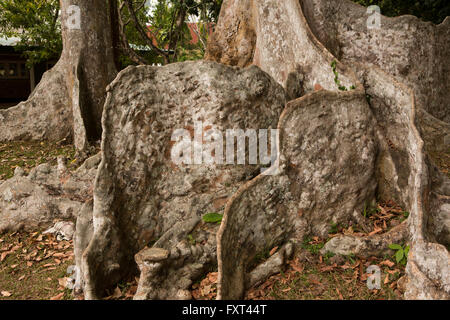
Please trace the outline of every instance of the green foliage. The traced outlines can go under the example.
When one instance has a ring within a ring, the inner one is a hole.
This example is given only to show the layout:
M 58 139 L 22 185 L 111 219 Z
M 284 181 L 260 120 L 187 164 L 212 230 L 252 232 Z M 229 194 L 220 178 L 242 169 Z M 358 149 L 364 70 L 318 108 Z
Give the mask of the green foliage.
M 380 212 L 380 209 L 377 208 L 370 205 L 365 204 L 363 212 L 363 216 L 366 218 L 368 218 L 374 214 Z
M 337 71 L 337 64 L 336 60 L 333 60 L 331 64 L 332 69 L 335 76 L 334 81 L 338 87 L 339 90 L 344 91 L 348 91 L 347 87 L 346 87 L 342 85 L 341 84 L 339 79 L 339 75 Z M 352 85 L 350 88 L 350 90 L 352 90 L 356 89 L 355 85 Z
M 350 254 L 346 256 L 350 263 L 355 264 L 356 262 L 356 257 L 354 253 L 350 253 Z
M 394 255 L 395 261 L 396 259 L 397 264 L 406 265 L 407 261 L 407 257 L 410 249 L 409 245 L 406 245 L 402 246 L 398 244 L 391 244 L 390 243 L 389 248 L 396 251 Z
M 196 241 L 192 234 L 188 234 L 187 237 L 188 242 L 192 245 L 195 245 L 196 243 Z
M 136 12 L 137 19 L 142 27 L 151 26 L 151 38 L 163 52 L 171 52 L 169 62 L 202 59 L 206 49 L 206 43 L 212 23 L 216 23 L 223 0 L 154 0 L 146 3 L 152 3 L 151 10 L 143 5 L 144 0 L 131 0 Z M 17 37 L 21 40 L 15 48 L 24 54 L 27 59 L 28 66 L 44 61 L 58 58 L 62 50 L 61 27 L 59 17 L 60 4 L 58 0 L 0 0 L 0 37 Z M 122 19 L 125 23 L 124 32 L 129 43 L 137 46 L 137 53 L 149 64 L 162 64 L 166 62 L 159 51 L 151 50 L 140 50 L 139 48 L 149 47 L 148 39 L 144 39 L 135 26 L 125 5 L 121 12 Z M 184 21 L 198 21 L 198 35 L 201 41 L 195 44 L 191 44 L 191 38 L 188 26 L 183 22 L 180 32 L 174 27 L 177 17 L 184 17 Z M 134 62 L 127 56 L 123 55 L 118 59 L 124 67 Z M 120 6 L 124 1 L 119 1 Z
M 450 16 L 450 2 L 447 0 L 375 0 L 352 0 L 355 2 L 365 6 L 375 5 L 379 6 L 383 15 L 391 17 L 408 14 L 413 15 L 425 21 L 430 21 L 436 24 L 442 23 L 446 16 Z
M 402 217 L 400 219 L 401 222 L 405 221 L 409 216 L 409 212 L 405 211 L 403 212 L 402 213 Z
M 301 246 L 302 248 L 307 250 L 311 252 L 313 254 L 318 254 L 320 250 L 324 247 L 324 243 L 319 243 L 313 244 L 309 243 L 312 242 L 312 239 L 308 237 L 306 237 L 303 242 Z
M 172 62 L 202 59 L 205 53 L 207 40 L 211 29 L 213 25 L 217 20 L 223 0 L 153 0 L 150 7 L 140 6 L 141 0 L 133 0 L 132 3 L 141 26 L 149 26 L 150 30 L 150 36 L 157 48 L 164 52 L 164 54 L 153 49 L 153 55 L 148 56 L 143 56 L 143 52 L 137 52 L 150 64 L 162 64 Z M 135 23 L 128 23 L 125 27 L 125 33 L 129 42 L 135 45 L 148 47 L 148 39 L 143 38 L 137 30 Z M 193 44 L 190 31 L 188 25 L 184 22 L 178 29 L 177 24 L 178 19 L 184 19 L 185 22 L 197 23 L 197 35 L 199 39 L 198 43 Z M 129 21 L 130 15 L 129 10 L 125 6 L 121 13 L 123 21 Z M 164 60 L 163 54 L 168 55 Z
M 338 233 L 339 229 L 339 225 L 340 224 L 331 222 L 330 225 L 329 235 L 330 234 L 334 234 Z
M 209 223 L 216 223 L 220 224 L 223 218 L 223 216 L 222 214 L 214 213 L 207 213 L 209 214 L 205 214 L 202 218 L 204 222 Z
M 20 41 L 16 48 L 18 51 L 22 52 L 27 59 L 27 66 L 58 57 L 62 49 L 61 29 L 59 19 L 59 0 L 0 0 L 0 36 L 11 38 L 12 37 L 18 37 Z
M 330 258 L 334 257 L 336 255 L 333 252 L 327 251 L 323 257 L 323 258 L 325 262 L 326 263 L 328 264 Z

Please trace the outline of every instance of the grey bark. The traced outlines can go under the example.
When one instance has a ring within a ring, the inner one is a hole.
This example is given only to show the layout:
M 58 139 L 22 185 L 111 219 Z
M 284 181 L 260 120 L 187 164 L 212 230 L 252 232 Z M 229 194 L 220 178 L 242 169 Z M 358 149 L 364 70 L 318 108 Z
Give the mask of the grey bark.
M 167 65 L 161 68 L 146 66 L 130 67 L 121 72 L 108 88 L 108 93 L 103 120 L 102 160 L 95 183 L 93 217 L 94 229 L 92 239 L 82 254 L 80 269 L 85 283 L 84 290 L 87 299 L 101 298 L 105 290 L 127 275 L 140 269 L 141 275 L 136 299 L 171 299 L 186 297 L 186 289 L 211 265 L 216 264 L 216 240 L 217 224 L 210 225 L 199 222 L 202 215 L 211 212 L 222 212 L 227 199 L 245 182 L 260 173 L 260 165 L 230 165 L 208 164 L 183 166 L 179 167 L 172 162 L 171 152 L 174 142 L 170 142 L 175 129 L 185 129 L 193 134 L 195 122 L 203 121 L 206 128 L 224 131 L 231 128 L 275 128 L 285 102 L 284 90 L 271 78 L 256 67 L 242 70 L 213 63 L 200 61 Z M 154 262 L 145 247 L 164 249 L 171 253 L 165 260 Z M 188 234 L 193 238 L 188 241 Z
M 331 59 L 336 59 L 341 82 L 348 88 L 353 83 L 359 91 L 363 86 L 370 99 L 370 109 L 376 120 L 375 130 L 377 139 L 378 154 L 375 171 L 380 199 L 391 197 L 400 202 L 410 212 L 408 236 L 412 245 L 407 269 L 406 298 L 449 298 L 449 287 L 447 227 L 449 214 L 447 181 L 428 159 L 427 152 L 447 150 L 449 141 L 448 77 L 447 62 L 450 48 L 447 39 L 450 32 L 449 17 L 438 27 L 410 16 L 395 18 L 381 17 L 381 29 L 368 31 L 366 9 L 347 0 L 331 1 L 320 0 L 252 1 L 225 0 L 215 35 L 209 45 L 207 59 L 233 65 L 258 65 L 280 83 L 291 99 L 309 92 L 310 100 L 323 94 L 317 89 L 337 91 L 329 65 Z M 246 194 L 252 190 L 241 189 L 241 196 L 227 206 L 225 219 L 218 237 L 219 275 L 219 296 L 223 298 L 241 298 L 246 274 L 245 264 L 256 241 L 249 241 L 240 254 L 231 252 L 231 247 L 226 243 L 235 241 L 231 235 L 236 216 L 245 214 L 238 206 L 253 199 Z M 252 185 L 269 185 L 274 182 L 258 178 Z M 237 275 L 229 274 L 230 262 L 236 267 Z M 344 103 L 347 93 L 340 93 L 338 99 Z M 238 59 L 243 56 L 248 57 L 243 61 Z
M 106 95 L 105 88 L 114 78 L 117 72 L 114 63 L 110 18 L 105 1 L 97 0 L 61 0 L 61 18 L 63 45 L 63 51 L 59 61 L 52 69 L 47 72 L 29 99 L 15 107 L 0 111 L 0 141 L 5 141 L 22 139 L 58 141 L 68 137 L 73 137 L 77 150 L 83 153 L 87 149 L 89 140 L 99 139 L 101 134 L 101 116 Z M 70 4 L 80 7 L 81 29 L 72 29 L 68 27 L 71 20 L 74 16 L 68 11 Z

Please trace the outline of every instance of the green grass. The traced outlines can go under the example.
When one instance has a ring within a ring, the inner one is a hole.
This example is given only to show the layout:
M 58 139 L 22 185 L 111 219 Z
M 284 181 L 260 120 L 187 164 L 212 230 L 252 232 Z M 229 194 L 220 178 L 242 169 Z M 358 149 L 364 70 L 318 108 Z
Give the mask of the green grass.
M 314 241 L 310 238 L 308 237 L 304 239 L 304 240 L 301 247 L 309 251 L 313 254 L 318 254 L 320 250 L 324 247 L 325 243 L 324 241 L 319 243 L 314 243 Z
M 13 246 L 20 246 L 17 250 L 7 256 L 0 264 L 0 291 L 6 291 L 12 294 L 8 297 L 0 296 L 0 300 L 47 300 L 63 292 L 61 299 L 73 299 L 70 290 L 61 288 L 57 280 L 68 276 L 66 273 L 68 266 L 73 264 L 73 246 L 71 242 L 67 241 L 57 242 L 53 235 L 44 235 L 41 241 L 38 240 L 40 232 L 36 234 L 28 233 L 9 233 L 0 236 L 0 255 L 7 248 Z M 58 258 L 51 255 L 53 253 L 60 253 L 67 254 L 62 258 Z M 49 268 L 44 266 L 48 264 L 55 264 Z M 59 264 L 56 263 L 55 259 L 60 260 Z M 27 266 L 27 262 L 33 264 Z M 32 258 L 29 257 L 35 254 Z
M 27 173 L 33 168 L 40 164 L 45 163 L 56 164 L 58 156 L 65 156 L 68 160 L 67 164 L 69 169 L 76 166 L 75 150 L 73 145 L 59 145 L 54 143 L 44 142 L 9 142 L 7 143 L 0 143 L 0 180 L 5 180 L 13 177 L 15 168 L 20 166 Z
M 266 296 L 261 298 L 280 300 L 338 300 L 342 299 L 347 300 L 397 300 L 401 298 L 396 292 L 387 285 L 382 284 L 381 290 L 374 291 L 367 288 L 366 282 L 354 277 L 354 270 L 350 269 L 344 270 L 337 269 L 330 272 L 321 272 L 317 265 L 309 263 L 305 265 L 304 273 L 296 273 L 293 275 L 283 275 L 275 276 L 273 286 L 266 292 Z M 382 279 L 386 276 L 383 274 Z

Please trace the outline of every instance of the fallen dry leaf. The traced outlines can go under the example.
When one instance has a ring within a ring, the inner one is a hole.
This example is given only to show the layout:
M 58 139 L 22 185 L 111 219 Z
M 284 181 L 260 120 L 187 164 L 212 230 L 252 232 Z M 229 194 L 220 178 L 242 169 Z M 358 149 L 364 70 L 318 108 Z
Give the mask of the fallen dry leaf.
M 47 264 L 43 265 L 44 268 L 52 267 L 56 265 L 52 263 Z
M 394 270 L 388 270 L 386 271 L 390 274 L 400 273 L 400 270 L 396 269 L 392 269 Z
M 375 228 L 375 230 L 369 233 L 368 236 L 370 236 L 374 235 L 383 231 L 382 228 Z
M 213 273 L 209 273 L 208 276 L 209 281 L 213 284 L 217 283 L 218 273 L 216 272 L 211 272 Z
M 269 254 L 270 254 L 271 257 L 278 249 L 278 246 L 277 246 L 275 247 L 271 250 Z
M 336 265 L 332 265 L 330 266 L 326 266 L 320 269 L 321 272 L 326 272 L 331 271 L 336 267 L 338 266 Z
M 55 254 L 54 252 L 53 257 L 57 258 L 61 258 L 67 256 L 63 253 L 59 252 L 56 253 Z
M 58 281 L 59 285 L 65 288 L 67 283 L 67 278 L 65 277 L 63 278 L 58 279 Z
M 128 298 L 131 298 L 136 294 L 137 290 L 137 286 L 136 285 L 131 287 L 130 288 L 126 294 L 127 299 Z
M 2 291 L 0 292 L 3 297 L 9 297 L 13 295 L 9 292 L 7 291 L 6 291 Z
M 337 287 L 336 290 L 337 294 L 338 292 L 339 298 L 340 300 L 344 300 L 344 299 L 341 293 Z
M 7 252 L 3 252 L 0 257 L 0 262 L 2 262 L 6 257 L 8 255 L 12 252 L 8 251 Z
M 55 296 L 50 298 L 50 300 L 61 300 L 63 298 L 64 294 L 64 292 L 61 293 Z
M 383 261 L 379 264 L 381 265 L 385 265 L 389 267 L 390 268 L 394 266 L 395 264 L 395 263 L 389 260 L 384 260 L 386 261 Z
M 347 261 L 345 264 L 340 267 L 345 270 L 348 269 L 352 268 L 348 263 Z
M 300 273 L 302 273 L 304 269 L 304 268 L 300 263 L 298 258 L 295 260 L 290 262 L 290 266 L 296 271 Z
M 211 291 L 211 287 L 212 286 L 208 285 L 201 288 L 201 294 L 204 296 L 208 295 Z
M 116 287 L 114 291 L 112 296 L 111 297 L 115 299 L 119 299 L 122 295 L 122 293 L 119 287 Z

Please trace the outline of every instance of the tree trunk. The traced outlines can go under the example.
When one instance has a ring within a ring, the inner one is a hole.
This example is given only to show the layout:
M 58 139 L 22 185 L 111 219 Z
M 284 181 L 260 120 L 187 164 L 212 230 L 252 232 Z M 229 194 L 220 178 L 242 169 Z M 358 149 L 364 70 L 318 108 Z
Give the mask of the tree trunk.
M 106 94 L 105 88 L 114 78 L 117 72 L 114 62 L 114 57 L 112 44 L 111 25 L 107 2 L 99 0 L 61 0 L 61 18 L 63 45 L 63 52 L 57 64 L 49 71 L 45 75 L 28 100 L 15 107 L 0 111 L 0 131 L 6 133 L 0 137 L 2 141 L 19 139 L 48 140 L 60 140 L 69 136 L 73 137 L 77 151 L 84 152 L 88 146 L 89 140 L 99 139 L 101 135 L 101 117 Z
M 286 89 L 288 98 L 304 97 L 290 103 L 279 123 L 282 138 L 290 114 L 311 108 L 309 113 L 297 118 L 297 125 L 303 133 L 302 124 L 316 109 L 332 104 L 333 100 L 340 101 L 343 109 L 348 109 L 350 92 L 341 92 L 334 96 L 324 93 L 321 89 L 339 92 L 330 65 L 330 61 L 340 59 L 342 63 L 337 62 L 338 75 L 344 86 L 355 85 L 355 95 L 364 86 L 371 111 L 377 122 L 375 126 L 379 154 L 375 168 L 378 196 L 382 201 L 392 197 L 409 211 L 409 235 L 411 247 L 407 270 L 408 277 L 406 298 L 448 298 L 450 293 L 450 280 L 448 276 L 449 246 L 449 179 L 432 164 L 427 152 L 449 150 L 450 134 L 448 100 L 449 73 L 444 70 L 450 47 L 447 40 L 450 32 L 450 18 L 437 27 L 410 16 L 391 19 L 380 17 L 381 27 L 375 30 L 368 27 L 366 9 L 347 0 L 289 0 L 281 1 L 269 0 L 255 1 L 225 0 L 214 35 L 205 58 L 227 64 L 242 66 L 255 64 L 268 73 Z M 224 299 L 241 298 L 249 276 L 246 272 L 246 266 L 257 248 L 281 243 L 266 243 L 256 236 L 249 237 L 257 217 L 244 210 L 258 206 L 267 207 L 262 189 L 269 185 L 275 185 L 277 191 L 287 187 L 280 179 L 260 178 L 241 189 L 228 204 L 218 238 L 219 280 L 219 296 Z M 328 250 L 337 249 L 340 241 L 350 241 L 341 237 L 328 245 Z M 306 177 L 304 171 L 291 181 L 299 182 Z M 281 139 L 280 144 L 288 149 L 291 142 Z M 287 203 L 285 198 L 267 201 Z M 333 111 L 343 117 L 341 108 Z M 352 111 L 352 122 L 359 118 Z M 300 218 L 292 218 L 298 222 L 290 225 L 300 225 Z M 353 239 L 354 246 L 363 239 Z M 273 219 L 267 224 L 278 226 Z M 275 230 L 269 230 L 267 236 L 274 234 Z M 309 136 L 305 131 L 302 140 Z M 372 240 L 364 239 L 366 244 Z M 306 131 L 309 125 L 304 123 Z M 380 244 L 387 242 L 376 240 Z M 299 241 L 294 237 L 291 241 Z

